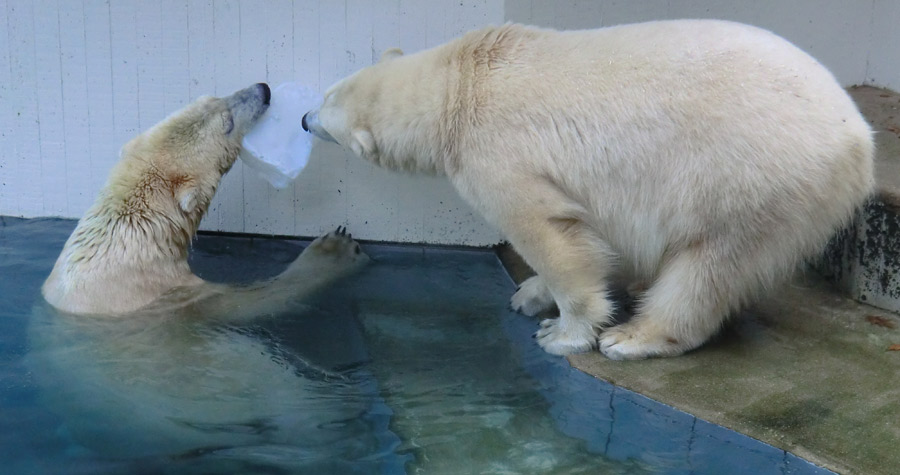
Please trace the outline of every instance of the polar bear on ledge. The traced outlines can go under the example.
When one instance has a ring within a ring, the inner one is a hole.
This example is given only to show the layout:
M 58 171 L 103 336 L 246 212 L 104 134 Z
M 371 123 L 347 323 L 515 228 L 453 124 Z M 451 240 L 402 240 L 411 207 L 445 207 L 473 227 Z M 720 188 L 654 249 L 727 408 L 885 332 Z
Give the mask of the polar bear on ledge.
M 42 289 L 45 300 L 53 306 L 68 313 L 118 315 L 138 310 L 165 297 L 183 303 L 204 301 L 203 310 L 213 316 L 232 319 L 274 312 L 288 300 L 310 292 L 358 267 L 369 259 L 341 228 L 312 242 L 284 272 L 270 281 L 246 287 L 236 287 L 206 282 L 192 273 L 187 262 L 188 248 L 223 176 L 237 159 L 243 135 L 268 108 L 270 88 L 262 82 L 224 98 L 202 97 L 124 145 L 119 160 L 95 202 L 82 218 L 69 238 Z M 159 302 L 169 308 L 178 302 Z
M 701 345 L 718 330 L 727 316 L 788 275 L 805 258 L 817 252 L 873 190 L 873 143 L 870 129 L 845 91 L 821 64 L 779 36 L 751 26 L 712 20 L 677 20 L 564 32 L 513 25 L 476 30 L 438 47 L 407 56 L 389 49 L 380 62 L 336 83 L 326 93 L 322 107 L 304 115 L 304 126 L 319 137 L 336 141 L 367 160 L 388 168 L 446 175 L 463 197 L 503 233 L 538 275 L 524 282 L 512 299 L 513 307 L 531 316 L 556 303 L 561 317 L 543 321 L 536 336 L 540 345 L 550 353 L 565 354 L 597 348 L 613 360 L 678 355 Z M 614 327 L 606 287 L 613 277 L 645 285 L 635 317 Z

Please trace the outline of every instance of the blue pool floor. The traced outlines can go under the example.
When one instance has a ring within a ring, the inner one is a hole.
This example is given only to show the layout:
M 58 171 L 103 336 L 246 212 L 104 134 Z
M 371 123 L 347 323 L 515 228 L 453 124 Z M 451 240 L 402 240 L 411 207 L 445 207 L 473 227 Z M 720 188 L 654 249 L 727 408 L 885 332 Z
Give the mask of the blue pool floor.
M 515 288 L 493 251 L 414 246 L 362 244 L 374 261 L 365 269 L 279 315 L 266 316 L 245 325 L 220 328 L 174 319 L 147 324 L 96 325 L 82 320 L 64 325 L 40 300 L 39 288 L 75 222 L 70 220 L 0 218 L 0 406 L 0 463 L 5 473 L 240 472 L 273 473 L 710 473 L 785 474 L 830 473 L 793 455 L 594 378 L 572 368 L 564 358 L 546 355 L 531 338 L 538 321 L 509 311 L 508 300 Z M 202 235 L 193 244 L 190 262 L 196 273 L 209 280 L 240 284 L 275 275 L 297 256 L 307 242 L 298 240 Z

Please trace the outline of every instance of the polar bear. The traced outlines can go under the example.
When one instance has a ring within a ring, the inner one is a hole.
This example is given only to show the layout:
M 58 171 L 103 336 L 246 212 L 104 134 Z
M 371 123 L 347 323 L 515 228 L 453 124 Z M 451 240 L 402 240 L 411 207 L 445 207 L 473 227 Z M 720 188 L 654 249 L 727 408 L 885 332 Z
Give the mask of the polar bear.
M 260 325 L 279 320 L 266 317 L 290 313 L 305 332 L 315 332 L 317 326 L 302 323 L 302 315 L 315 311 L 306 299 L 316 290 L 364 265 L 369 259 L 342 227 L 315 240 L 282 272 L 270 280 L 243 286 L 208 283 L 192 273 L 187 262 L 188 247 L 221 179 L 237 158 L 243 135 L 269 106 L 269 86 L 259 83 L 225 98 L 203 97 L 129 142 L 95 202 L 72 232 L 42 289 L 45 301 L 36 306 L 29 328 L 29 367 L 42 388 L 43 401 L 66 421 L 60 430 L 89 456 L 112 461 L 156 457 L 210 470 L 207 463 L 225 463 L 217 470 L 243 472 L 274 464 L 291 472 L 321 465 L 334 466 L 334 459 L 366 449 L 361 441 L 373 416 L 366 416 L 377 398 L 366 375 L 333 371 L 334 362 L 314 360 L 280 342 Z
M 282 301 L 313 290 L 366 262 L 367 257 L 342 228 L 317 239 L 279 277 L 260 285 L 237 288 L 205 282 L 191 272 L 187 260 L 188 247 L 223 175 L 231 168 L 239 153 L 243 136 L 268 107 L 271 92 L 266 84 L 257 84 L 225 98 L 202 97 L 124 145 L 120 158 L 95 202 L 82 218 L 69 238 L 42 289 L 45 300 L 57 309 L 74 314 L 122 315 L 174 296 L 184 302 L 203 300 L 210 316 L 234 318 L 269 312 Z M 214 309 L 227 309 L 227 315 L 218 314 Z
M 597 348 L 612 360 L 679 355 L 702 344 L 719 329 L 726 317 L 792 271 L 800 261 L 818 251 L 873 190 L 873 144 L 871 131 L 848 95 L 821 64 L 782 38 L 752 26 L 713 20 L 674 20 L 563 32 L 511 24 L 474 31 L 438 47 L 407 56 L 390 49 L 379 62 L 338 82 L 327 91 L 321 107 L 304 115 L 304 127 L 319 137 L 336 141 L 367 160 L 388 168 L 446 175 L 464 199 L 496 226 L 536 272 L 512 297 L 512 306 L 530 316 L 556 303 L 560 318 L 544 320 L 535 337 L 549 353 L 566 354 Z M 635 317 L 614 327 L 607 285 L 614 278 L 643 284 Z

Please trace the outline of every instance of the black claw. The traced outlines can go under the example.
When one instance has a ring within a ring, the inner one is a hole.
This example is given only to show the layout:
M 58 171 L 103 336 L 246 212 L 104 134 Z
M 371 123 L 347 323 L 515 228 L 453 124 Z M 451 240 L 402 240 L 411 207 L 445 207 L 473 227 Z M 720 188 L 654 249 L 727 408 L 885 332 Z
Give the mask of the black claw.
M 535 339 L 536 339 L 537 335 L 537 333 L 533 333 L 535 334 L 532 334 L 532 338 Z
M 352 233 L 351 233 L 347 235 L 348 239 L 352 239 Z
M 336 235 L 340 234 L 341 230 L 341 226 L 338 226 L 334 232 Z

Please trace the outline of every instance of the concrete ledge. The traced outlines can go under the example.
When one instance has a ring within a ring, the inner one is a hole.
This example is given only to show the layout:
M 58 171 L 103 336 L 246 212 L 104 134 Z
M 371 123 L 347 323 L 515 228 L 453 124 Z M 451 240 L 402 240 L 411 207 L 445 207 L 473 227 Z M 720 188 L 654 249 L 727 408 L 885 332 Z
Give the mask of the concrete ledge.
M 834 282 L 850 297 L 887 310 L 900 311 L 900 227 L 900 94 L 888 90 L 869 87 L 855 87 L 848 90 L 875 131 L 876 149 L 876 193 L 860 212 L 848 228 L 840 232 L 830 244 L 817 268 L 821 273 Z
M 839 473 L 892 474 L 900 464 L 900 426 L 900 351 L 889 351 L 890 345 L 900 344 L 900 317 L 842 297 L 833 286 L 814 274 L 801 275 L 793 282 L 733 319 L 717 338 L 699 349 L 677 358 L 624 362 L 610 361 L 596 351 L 568 357 L 574 367 L 613 384 L 642 394 L 700 418 L 750 436 Z M 531 270 L 509 247 L 497 249 L 502 261 L 517 284 L 532 274 Z

